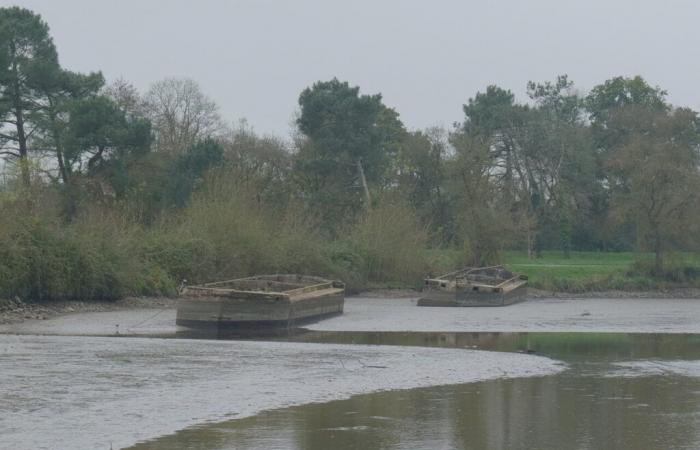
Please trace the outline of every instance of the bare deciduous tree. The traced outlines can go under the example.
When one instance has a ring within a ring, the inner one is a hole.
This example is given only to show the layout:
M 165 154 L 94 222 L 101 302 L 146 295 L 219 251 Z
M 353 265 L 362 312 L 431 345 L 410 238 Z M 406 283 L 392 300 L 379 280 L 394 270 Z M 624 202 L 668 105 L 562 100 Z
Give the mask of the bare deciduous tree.
M 118 78 L 103 88 L 101 93 L 115 102 L 118 107 L 129 117 L 146 117 L 146 110 L 144 101 L 138 90 L 133 84 L 122 78 Z
M 211 99 L 202 93 L 197 83 L 193 80 L 185 78 L 167 78 L 153 84 L 145 96 L 145 107 L 147 116 L 152 122 L 156 140 L 156 150 L 166 152 L 181 153 L 198 140 L 214 137 L 223 127 L 217 104 Z

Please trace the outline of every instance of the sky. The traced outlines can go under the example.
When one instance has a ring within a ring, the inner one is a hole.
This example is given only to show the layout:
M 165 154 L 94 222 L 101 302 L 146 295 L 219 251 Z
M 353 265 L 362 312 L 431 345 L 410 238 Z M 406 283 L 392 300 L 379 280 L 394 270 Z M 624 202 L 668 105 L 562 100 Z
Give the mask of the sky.
M 49 25 L 63 67 L 78 72 L 101 70 L 108 81 L 121 77 L 144 92 L 152 82 L 168 77 L 190 77 L 198 82 L 203 92 L 219 104 L 223 118 L 232 122 L 245 118 L 258 133 L 290 136 L 300 91 L 317 81 L 335 78 L 360 86 L 362 94 L 382 93 L 385 104 L 398 110 L 405 125 L 415 130 L 437 125 L 447 127 L 463 119 L 462 104 L 492 83 L 515 92 L 517 100 L 526 101 L 526 82 L 554 80 L 558 74 L 567 74 L 582 93 L 611 77 L 641 75 L 651 84 L 667 89 L 671 103 L 700 110 L 700 25 L 700 2 L 694 0 L 660 1 L 636 0 L 495 0 L 491 1 L 331 0 L 191 0 L 27 0 L 19 2 L 0 1 L 0 6 L 19 5 L 40 14 Z

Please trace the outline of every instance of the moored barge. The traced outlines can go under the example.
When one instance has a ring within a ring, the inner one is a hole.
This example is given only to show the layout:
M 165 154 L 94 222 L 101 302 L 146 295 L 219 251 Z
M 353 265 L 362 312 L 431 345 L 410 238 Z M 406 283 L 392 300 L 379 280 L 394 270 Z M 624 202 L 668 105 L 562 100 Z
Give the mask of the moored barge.
M 264 275 L 183 287 L 177 309 L 176 324 L 193 329 L 224 330 L 256 333 L 258 331 L 274 329 L 286 329 L 334 315 L 343 314 L 345 287 L 342 282 L 328 280 L 314 276 L 288 275 Z
M 501 266 L 492 266 L 490 267 L 469 267 L 434 278 L 428 278 L 424 280 L 423 295 L 418 301 L 418 306 L 505 306 L 525 300 L 527 292 L 527 276 L 512 273 Z

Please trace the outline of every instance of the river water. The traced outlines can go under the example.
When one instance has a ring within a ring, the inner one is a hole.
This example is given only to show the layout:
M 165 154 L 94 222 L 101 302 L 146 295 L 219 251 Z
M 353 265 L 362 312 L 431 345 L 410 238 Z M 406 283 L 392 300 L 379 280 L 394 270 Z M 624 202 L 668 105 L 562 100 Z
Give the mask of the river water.
M 73 315 L 0 328 L 0 398 L 0 450 L 199 449 L 573 449 L 700 449 L 700 300 L 553 300 L 531 301 L 504 309 L 442 308 L 417 308 L 413 299 L 355 299 L 346 302 L 346 314 L 292 335 L 263 340 L 224 340 L 194 339 L 174 327 L 174 310 L 128 311 Z
M 700 442 L 700 336 L 687 334 L 541 333 L 327 333 L 304 334 L 293 340 L 377 344 L 397 344 L 490 349 L 547 355 L 568 362 L 568 369 L 554 375 L 482 382 L 360 395 L 349 399 L 269 411 L 249 418 L 187 429 L 176 434 L 136 445 L 133 450 L 196 449 L 474 449 L 630 449 L 699 449 Z

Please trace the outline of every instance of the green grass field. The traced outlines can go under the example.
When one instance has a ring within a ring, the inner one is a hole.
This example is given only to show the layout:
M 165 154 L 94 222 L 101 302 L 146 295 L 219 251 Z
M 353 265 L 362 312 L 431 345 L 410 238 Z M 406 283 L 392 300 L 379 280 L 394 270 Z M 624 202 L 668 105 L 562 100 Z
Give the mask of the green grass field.
M 629 269 L 638 256 L 632 253 L 571 252 L 570 258 L 565 258 L 563 252 L 549 251 L 551 252 L 543 252 L 541 258 L 528 259 L 526 252 L 505 252 L 504 257 L 505 264 L 510 270 L 528 275 L 530 281 L 535 285 L 551 279 L 595 279 L 604 278 L 617 274 L 623 274 Z
M 656 289 L 671 286 L 666 280 L 660 280 L 634 273 L 633 266 L 653 261 L 653 254 L 644 254 L 628 252 L 572 252 L 567 259 L 561 251 L 543 252 L 540 258 L 528 259 L 525 252 L 504 252 L 503 257 L 504 263 L 510 270 L 527 275 L 531 285 L 536 288 L 573 292 L 613 289 Z M 700 268 L 700 253 L 676 253 L 667 258 L 668 266 L 680 270 L 686 267 Z M 696 286 L 700 284 L 697 279 L 683 284 Z

